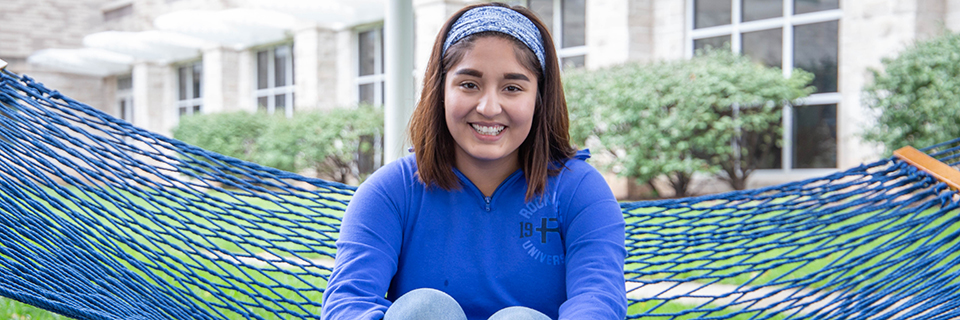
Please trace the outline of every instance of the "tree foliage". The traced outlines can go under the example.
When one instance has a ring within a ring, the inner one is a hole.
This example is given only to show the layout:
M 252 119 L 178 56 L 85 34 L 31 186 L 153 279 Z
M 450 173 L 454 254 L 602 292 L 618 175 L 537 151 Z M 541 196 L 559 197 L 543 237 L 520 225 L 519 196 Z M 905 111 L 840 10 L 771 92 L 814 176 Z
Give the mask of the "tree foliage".
M 926 146 L 951 140 L 960 136 L 960 85 L 960 33 L 947 33 L 938 37 L 918 43 L 900 53 L 896 58 L 883 60 L 883 71 L 872 70 L 874 81 L 864 88 L 864 104 L 873 111 L 876 118 L 876 125 L 869 125 L 864 127 L 863 137 L 865 141 L 879 143 L 884 147 L 887 154 L 903 146 Z
M 373 157 L 374 142 L 383 132 L 383 111 L 371 106 L 361 106 L 356 108 L 342 108 L 297 112 L 293 118 L 259 113 L 235 112 L 198 115 L 183 118 L 173 132 L 175 138 L 208 150 L 241 159 L 292 172 L 300 172 L 307 169 L 313 169 L 319 177 L 340 182 L 361 181 L 369 172 L 362 171 L 361 163 Z
M 813 78 L 812 74 L 797 69 L 790 78 L 785 78 L 779 69 L 766 67 L 726 50 L 717 50 L 699 54 L 690 60 L 657 62 L 649 64 L 632 63 L 596 70 L 567 73 L 564 80 L 571 121 L 571 136 L 577 144 L 584 145 L 588 139 L 595 138 L 603 152 L 612 156 L 611 167 L 622 176 L 634 178 L 640 183 L 648 183 L 657 176 L 666 175 L 677 196 L 688 196 L 691 178 L 697 172 L 716 174 L 737 189 L 743 189 L 748 176 L 757 166 L 757 162 L 780 141 L 781 105 L 808 95 L 814 90 L 807 86 Z

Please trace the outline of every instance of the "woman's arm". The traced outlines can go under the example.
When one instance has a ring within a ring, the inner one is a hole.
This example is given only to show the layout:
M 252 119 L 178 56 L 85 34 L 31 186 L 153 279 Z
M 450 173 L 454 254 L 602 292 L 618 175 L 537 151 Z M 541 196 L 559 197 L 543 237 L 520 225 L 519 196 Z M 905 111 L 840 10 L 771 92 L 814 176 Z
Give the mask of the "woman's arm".
M 390 184 L 403 185 L 391 179 L 403 178 L 396 169 L 401 166 L 395 165 L 382 168 L 359 187 L 347 207 L 341 226 L 340 236 L 336 243 L 337 247 L 336 262 L 323 298 L 321 318 L 327 320 L 381 319 L 384 313 L 391 303 L 384 297 L 397 268 L 397 263 L 402 237 L 400 213 L 401 204 L 395 203 L 393 199 L 404 199 L 404 197 L 391 197 L 386 191 L 405 193 L 404 188 L 390 188 Z
M 575 166 L 572 170 L 587 170 L 575 188 L 565 188 L 574 192 L 565 196 L 561 195 L 559 199 L 569 199 L 565 206 L 567 222 L 565 221 L 566 271 L 567 301 L 560 306 L 560 319 L 601 319 L 620 320 L 625 318 L 627 305 L 623 272 L 625 256 L 625 223 L 620 207 L 602 176 L 594 169 L 585 163 L 581 166 Z

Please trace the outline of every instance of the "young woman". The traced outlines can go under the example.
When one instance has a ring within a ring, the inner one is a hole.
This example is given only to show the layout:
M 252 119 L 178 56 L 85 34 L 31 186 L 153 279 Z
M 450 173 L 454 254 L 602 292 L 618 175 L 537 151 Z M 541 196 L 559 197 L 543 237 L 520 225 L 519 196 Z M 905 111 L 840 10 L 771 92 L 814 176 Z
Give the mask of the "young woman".
M 337 247 L 336 264 L 324 295 L 322 319 L 592 319 L 624 319 L 626 311 L 624 275 L 624 221 L 620 208 L 599 172 L 583 161 L 590 156 L 586 151 L 577 152 L 569 142 L 567 113 L 554 46 L 545 26 L 528 9 L 500 4 L 483 4 L 466 7 L 453 15 L 438 34 L 429 62 L 420 101 L 409 125 L 414 154 L 381 168 L 360 186 L 346 210 Z

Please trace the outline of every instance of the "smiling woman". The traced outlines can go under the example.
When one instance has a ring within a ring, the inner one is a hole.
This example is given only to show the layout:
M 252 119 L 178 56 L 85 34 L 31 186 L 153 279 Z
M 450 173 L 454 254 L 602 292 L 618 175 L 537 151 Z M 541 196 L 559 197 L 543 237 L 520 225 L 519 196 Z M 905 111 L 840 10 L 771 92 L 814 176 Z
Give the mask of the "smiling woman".
M 516 44 L 507 36 L 497 32 L 499 36 L 477 36 L 474 41 L 460 41 L 458 49 L 466 51 L 460 62 L 453 66 L 453 73 L 445 80 L 445 115 L 447 127 L 456 143 L 455 151 L 456 167 L 469 179 L 474 182 L 485 196 L 490 196 L 500 182 L 519 168 L 518 149 L 530 132 L 537 96 L 537 76 L 525 65 L 519 62 L 532 60 L 536 67 L 536 58 L 526 50 L 515 50 Z
M 545 26 L 528 9 L 495 3 L 470 6 L 453 15 L 438 34 L 428 64 L 421 98 L 411 120 L 409 130 L 415 153 L 383 167 L 360 186 L 345 213 L 337 246 L 337 264 L 324 294 L 323 319 L 470 319 L 623 319 L 627 310 L 623 276 L 625 223 L 618 204 L 600 174 L 585 162 L 590 153 L 577 150 L 570 144 L 568 117 L 554 44 Z

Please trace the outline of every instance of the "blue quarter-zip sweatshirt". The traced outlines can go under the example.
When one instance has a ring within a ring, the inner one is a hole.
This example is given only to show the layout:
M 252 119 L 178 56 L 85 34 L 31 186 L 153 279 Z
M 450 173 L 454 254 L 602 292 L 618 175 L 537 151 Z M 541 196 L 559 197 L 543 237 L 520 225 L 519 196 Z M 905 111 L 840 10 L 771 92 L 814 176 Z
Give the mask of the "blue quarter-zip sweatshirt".
M 417 169 L 415 157 L 411 155 L 381 168 L 359 187 L 345 213 L 337 246 L 336 264 L 324 295 L 322 319 L 380 319 L 393 300 L 414 289 L 433 288 L 447 293 L 460 302 L 469 320 L 483 320 L 500 309 L 511 306 L 526 306 L 540 311 L 554 319 L 624 319 L 626 311 L 624 274 L 624 220 L 619 206 L 601 175 L 584 160 L 590 156 L 586 150 L 566 162 L 560 175 L 550 176 L 544 195 L 525 202 L 527 182 L 520 169 L 502 182 L 490 197 L 485 197 L 474 184 L 455 169 L 462 188 L 449 191 L 423 184 L 416 176 Z

